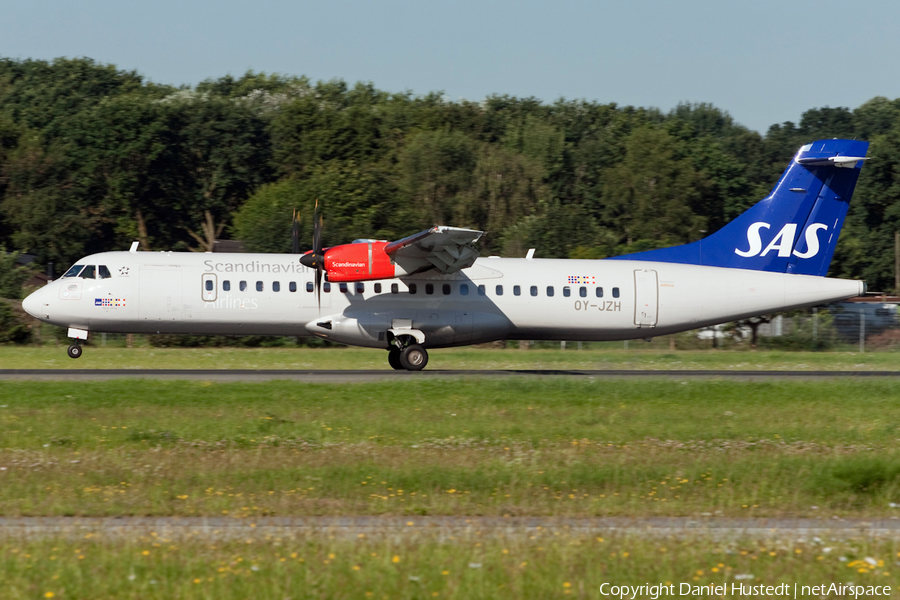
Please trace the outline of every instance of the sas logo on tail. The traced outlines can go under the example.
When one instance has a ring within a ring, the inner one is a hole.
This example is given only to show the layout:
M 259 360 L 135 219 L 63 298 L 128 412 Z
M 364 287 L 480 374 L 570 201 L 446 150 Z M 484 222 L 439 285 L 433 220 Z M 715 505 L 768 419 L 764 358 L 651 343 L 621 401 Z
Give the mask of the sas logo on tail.
M 800 259 L 807 259 L 816 255 L 820 249 L 818 230 L 828 230 L 827 224 L 815 223 L 808 226 L 804 233 L 807 251 L 803 252 L 793 250 L 797 224 L 791 223 L 786 224 L 768 244 L 764 250 L 760 232 L 763 229 L 770 229 L 771 225 L 764 222 L 755 222 L 748 229 L 747 234 L 749 249 L 745 251 L 736 248 L 735 253 L 743 257 L 765 256 L 771 251 L 777 251 L 779 257 L 788 257 L 792 254 Z

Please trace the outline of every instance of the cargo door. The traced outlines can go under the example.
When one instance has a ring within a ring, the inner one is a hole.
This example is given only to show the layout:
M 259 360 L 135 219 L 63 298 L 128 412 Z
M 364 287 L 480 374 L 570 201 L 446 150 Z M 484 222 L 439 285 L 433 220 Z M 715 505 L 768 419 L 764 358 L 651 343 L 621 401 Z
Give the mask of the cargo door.
M 658 313 L 658 279 L 656 270 L 634 270 L 635 286 L 635 313 L 634 322 L 637 327 L 655 327 L 657 323 Z
M 140 320 L 157 321 L 180 321 L 182 317 L 182 275 L 181 268 L 176 266 L 167 266 L 145 265 L 140 268 L 140 295 L 139 310 Z

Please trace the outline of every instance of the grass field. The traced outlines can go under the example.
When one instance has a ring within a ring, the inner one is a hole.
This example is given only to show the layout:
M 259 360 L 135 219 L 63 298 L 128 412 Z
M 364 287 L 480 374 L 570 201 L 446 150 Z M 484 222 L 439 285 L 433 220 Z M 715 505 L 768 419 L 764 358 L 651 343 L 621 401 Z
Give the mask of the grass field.
M 428 369 L 640 369 L 829 370 L 900 370 L 900 352 L 817 352 L 681 350 L 675 351 L 647 347 L 640 341 L 632 341 L 627 351 L 621 343 L 593 345 L 591 349 L 575 350 L 572 343 L 565 352 L 558 349 L 509 349 L 465 348 L 431 350 Z M 0 368 L 9 369 L 368 369 L 389 370 L 386 351 L 380 350 L 336 347 L 330 348 L 155 348 L 146 346 L 135 348 L 88 346 L 80 359 L 67 358 L 64 346 L 0 346 Z
M 126 543 L 93 541 L 0 542 L 0 575 L 4 599 L 67 598 L 108 598 L 137 599 L 209 598 L 218 600 L 304 598 L 341 599 L 348 598 L 463 598 L 467 599 L 608 598 L 610 585 L 674 584 L 677 593 L 685 586 L 723 585 L 735 597 L 732 587 L 789 584 L 810 585 L 848 584 L 897 588 L 897 544 L 886 541 L 828 541 L 748 540 L 718 544 L 700 544 L 690 541 L 589 537 L 566 535 L 539 537 L 533 540 L 477 539 L 439 541 L 375 541 L 339 542 L 318 539 L 220 543 L 176 542 L 152 536 Z M 798 589 L 798 597 L 823 596 Z M 651 593 L 640 593 L 639 598 L 652 598 Z M 762 597 L 748 592 L 745 597 Z
M 722 516 L 897 517 L 900 513 L 900 424 L 900 386 L 888 379 L 781 381 L 583 379 L 413 379 L 369 384 L 227 383 L 140 380 L 97 382 L 0 382 L 0 515 L 201 515 L 250 519 L 263 515 L 395 515 Z M 889 540 L 747 540 L 732 542 L 548 534 L 507 539 L 475 535 L 465 539 L 361 538 L 355 542 L 319 537 L 222 542 L 145 538 L 120 541 L 97 539 L 0 540 L 1 598 L 509 598 L 602 597 L 600 586 L 651 583 L 753 585 L 849 583 L 897 587 L 898 546 Z M 256 351 L 240 350 L 235 360 L 249 360 Z M 656 364 L 658 353 L 631 364 Z M 329 355 L 351 356 L 354 351 L 328 350 Z M 515 357 L 536 351 L 497 351 Z
M 847 380 L 770 382 L 609 380 L 583 381 L 560 378 L 535 380 L 408 381 L 400 387 L 393 383 L 313 385 L 279 382 L 253 384 L 194 382 L 122 381 L 85 383 L 0 382 L 0 513 L 7 515 L 309 515 L 313 514 L 548 515 L 694 515 L 705 513 L 741 516 L 895 515 L 889 504 L 900 502 L 900 388 L 891 380 Z

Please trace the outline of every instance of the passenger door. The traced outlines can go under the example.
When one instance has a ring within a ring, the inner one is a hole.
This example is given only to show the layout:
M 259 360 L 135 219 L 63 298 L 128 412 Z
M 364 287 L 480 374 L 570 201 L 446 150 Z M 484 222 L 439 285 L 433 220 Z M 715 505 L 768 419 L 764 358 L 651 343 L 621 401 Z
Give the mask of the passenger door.
M 215 302 L 217 299 L 217 276 L 213 273 L 205 273 L 202 275 L 201 288 L 202 299 L 207 302 Z

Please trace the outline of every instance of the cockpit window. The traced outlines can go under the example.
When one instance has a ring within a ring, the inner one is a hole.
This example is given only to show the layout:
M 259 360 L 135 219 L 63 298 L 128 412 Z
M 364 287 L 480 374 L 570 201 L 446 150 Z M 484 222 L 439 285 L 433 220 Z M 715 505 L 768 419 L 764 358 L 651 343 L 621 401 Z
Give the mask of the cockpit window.
M 98 268 L 98 272 L 99 278 L 103 279 L 107 278 L 111 278 L 111 274 L 108 268 L 104 265 L 100 265 Z
M 85 267 L 82 265 L 78 265 L 76 264 L 69 269 L 63 276 L 64 278 L 75 277 L 79 274 L 78 273 Z
M 95 271 L 96 273 L 96 266 L 90 265 L 85 267 L 85 268 L 80 274 L 80 278 L 89 278 L 93 279 L 96 278 Z

